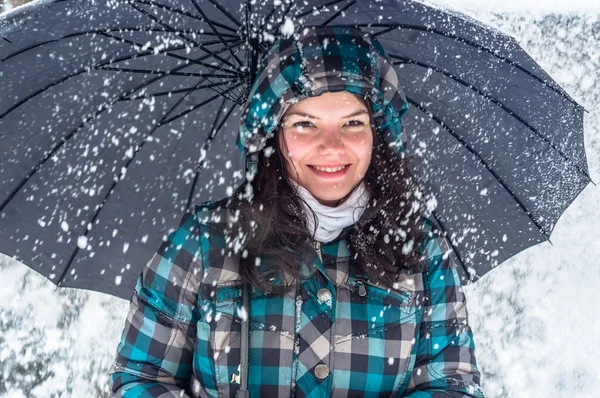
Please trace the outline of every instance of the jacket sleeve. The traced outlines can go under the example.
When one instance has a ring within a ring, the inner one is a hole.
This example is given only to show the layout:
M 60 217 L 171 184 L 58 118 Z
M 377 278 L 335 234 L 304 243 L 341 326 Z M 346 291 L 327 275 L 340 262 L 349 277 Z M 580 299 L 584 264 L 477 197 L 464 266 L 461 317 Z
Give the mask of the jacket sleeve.
M 485 398 L 480 385 L 480 373 L 477 369 L 473 336 L 468 320 L 465 295 L 462 290 L 459 275 L 450 254 L 450 249 L 444 238 L 434 237 L 425 242 L 425 248 L 427 255 L 427 270 L 423 273 L 425 298 L 423 318 L 420 329 L 420 337 L 417 343 L 417 355 L 415 364 L 404 396 L 408 398 L 419 398 L 464 397 Z
M 130 302 L 130 308 L 117 350 L 117 355 L 109 371 L 110 377 L 110 398 L 146 397 L 177 398 L 185 397 L 192 374 L 192 366 L 196 335 L 197 309 L 196 305 L 199 283 L 202 273 L 201 259 L 197 257 L 200 252 L 199 226 L 195 212 L 188 211 L 183 217 L 177 229 L 170 234 L 147 264 L 139 277 Z

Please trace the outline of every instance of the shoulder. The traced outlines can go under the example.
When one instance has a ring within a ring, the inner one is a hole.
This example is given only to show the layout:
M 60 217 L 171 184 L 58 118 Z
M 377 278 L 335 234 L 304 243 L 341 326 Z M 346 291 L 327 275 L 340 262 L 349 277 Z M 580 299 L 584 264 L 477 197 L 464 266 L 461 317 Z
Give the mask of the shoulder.
M 210 251 L 214 254 L 217 250 L 221 252 L 218 256 L 211 258 L 217 262 L 225 248 L 233 249 L 232 243 L 229 239 L 237 219 L 239 219 L 239 212 L 233 208 L 234 204 L 230 197 L 226 197 L 216 201 L 208 201 L 195 206 L 193 212 L 198 224 L 200 235 L 200 243 L 203 253 Z M 237 245 L 233 250 L 237 255 Z
M 423 239 L 420 246 L 420 253 L 423 255 L 427 265 L 426 269 L 430 272 L 441 267 L 451 267 L 454 263 L 453 259 L 452 249 L 443 230 L 435 219 L 435 218 L 431 216 L 429 217 L 422 215 L 421 218 L 423 225 Z
M 234 215 L 232 197 L 227 197 L 214 201 L 207 201 L 194 207 L 193 212 L 200 225 L 212 227 L 217 227 L 222 224 L 226 224 Z
M 432 217 L 427 217 L 421 216 L 424 224 L 423 232 L 425 236 L 421 246 L 421 253 L 424 257 L 424 267 L 423 271 L 427 278 L 430 282 L 432 287 L 443 287 L 447 288 L 451 286 L 458 288 L 466 281 L 463 268 L 458 266 L 459 263 L 451 245 L 448 240 L 447 235 L 436 220 Z
M 439 255 L 443 246 L 445 239 L 440 233 L 441 229 L 433 217 L 429 217 L 421 214 L 422 230 L 422 234 L 423 238 L 420 247 L 420 253 L 426 256 L 427 259 Z
M 201 281 L 201 290 L 200 294 L 203 300 L 209 300 L 215 297 L 215 290 L 223 286 L 228 286 L 241 282 L 240 263 L 236 245 L 226 239 L 226 230 L 230 229 L 235 213 L 233 209 L 233 203 L 231 196 L 215 201 L 209 201 L 195 206 L 194 212 L 199 223 L 201 232 L 200 245 L 200 251 L 204 269 Z

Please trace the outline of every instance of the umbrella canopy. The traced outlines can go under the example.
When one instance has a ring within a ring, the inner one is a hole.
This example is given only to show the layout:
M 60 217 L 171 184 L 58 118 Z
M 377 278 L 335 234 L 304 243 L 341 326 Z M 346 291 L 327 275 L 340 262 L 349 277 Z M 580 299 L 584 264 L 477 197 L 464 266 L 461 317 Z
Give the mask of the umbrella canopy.
M 415 157 L 414 170 L 438 200 L 432 216 L 446 232 L 464 281 L 473 281 L 508 258 L 533 245 L 547 240 L 561 215 L 590 181 L 583 140 L 583 108 L 552 80 L 512 38 L 461 15 L 408 0 L 358 1 L 354 0 L 265 2 L 208 0 L 59 0 L 42 2 L 1 16 L 0 20 L 0 250 L 61 285 L 96 290 L 128 299 L 140 271 L 181 216 L 197 204 L 229 195 L 244 179 L 244 159 L 236 147 L 241 106 L 245 103 L 259 58 L 280 35 L 290 35 L 308 25 L 353 25 L 377 37 L 396 67 L 410 108 L 403 119 L 403 130 L 407 135 L 406 153 Z

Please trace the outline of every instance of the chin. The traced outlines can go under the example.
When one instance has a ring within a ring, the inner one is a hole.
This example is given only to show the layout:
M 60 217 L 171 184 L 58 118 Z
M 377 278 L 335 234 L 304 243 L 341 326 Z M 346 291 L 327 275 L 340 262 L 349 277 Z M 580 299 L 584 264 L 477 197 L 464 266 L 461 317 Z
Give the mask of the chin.
M 339 201 L 347 196 L 349 192 L 347 192 L 347 193 L 334 196 L 317 196 L 313 195 L 318 201 L 322 203 L 324 202 L 329 203 L 325 205 L 332 207 L 335 207 Z

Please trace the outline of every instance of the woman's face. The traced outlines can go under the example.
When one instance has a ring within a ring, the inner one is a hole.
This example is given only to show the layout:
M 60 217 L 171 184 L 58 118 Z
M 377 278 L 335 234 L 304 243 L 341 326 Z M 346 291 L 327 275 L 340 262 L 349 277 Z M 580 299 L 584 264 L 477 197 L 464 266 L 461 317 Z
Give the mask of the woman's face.
M 347 92 L 329 92 L 317 97 L 308 98 L 289 107 L 282 119 L 281 125 L 283 134 L 280 147 L 288 165 L 289 177 L 305 188 L 323 205 L 334 207 L 354 189 L 363 180 L 370 163 L 373 144 L 373 137 L 368 110 L 364 102 L 354 95 Z

